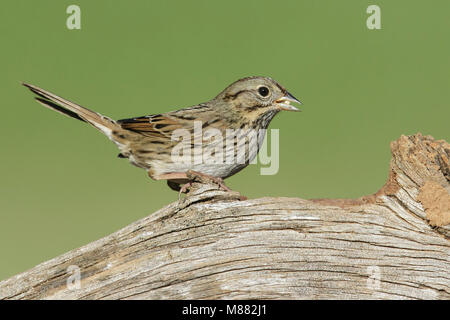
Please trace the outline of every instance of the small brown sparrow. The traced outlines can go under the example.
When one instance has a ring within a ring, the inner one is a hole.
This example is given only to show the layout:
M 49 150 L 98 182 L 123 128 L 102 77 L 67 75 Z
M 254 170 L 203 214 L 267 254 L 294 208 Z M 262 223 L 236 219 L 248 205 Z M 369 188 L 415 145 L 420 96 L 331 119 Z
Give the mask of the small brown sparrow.
M 217 183 L 225 190 L 229 190 L 223 183 L 223 179 L 237 173 L 249 164 L 257 154 L 263 140 L 265 131 L 273 117 L 281 110 L 300 111 L 289 103 L 292 102 L 302 104 L 273 79 L 266 77 L 246 77 L 231 84 L 212 100 L 187 108 L 161 114 L 151 115 L 115 121 L 107 117 L 62 98 L 31 84 L 23 84 L 39 97 L 34 98 L 42 105 L 65 115 L 88 123 L 103 133 L 118 146 L 121 158 L 128 158 L 133 165 L 147 170 L 149 176 L 155 180 L 166 180 L 172 189 L 186 191 L 181 185 L 186 186 L 192 179 L 193 175 L 208 177 Z M 224 154 L 243 145 L 249 146 L 249 134 L 253 129 L 259 132 L 253 150 L 246 149 L 243 161 L 204 161 L 204 155 L 208 154 L 215 159 L 221 150 Z M 194 157 L 180 161 L 173 153 L 192 156 L 191 149 L 193 149 Z M 234 139 L 225 139 L 230 129 L 238 132 Z M 206 137 L 206 132 L 212 132 L 212 137 Z M 201 144 L 200 153 L 194 150 Z M 188 151 L 180 147 L 191 147 Z

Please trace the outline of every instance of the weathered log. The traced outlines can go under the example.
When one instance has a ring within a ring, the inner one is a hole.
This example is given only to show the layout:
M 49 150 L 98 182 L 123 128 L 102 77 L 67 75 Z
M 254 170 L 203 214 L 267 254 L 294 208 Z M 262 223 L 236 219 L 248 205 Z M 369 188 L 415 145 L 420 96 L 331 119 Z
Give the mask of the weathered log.
M 389 179 L 383 188 L 375 194 L 357 199 L 326 199 L 306 200 L 294 198 L 265 198 L 240 201 L 236 194 L 221 191 L 213 184 L 196 183 L 188 196 L 106 237 L 41 264 L 28 271 L 0 282 L 0 299 L 290 299 L 404 299 L 450 299 L 450 175 L 449 162 L 450 148 L 448 143 L 418 134 L 413 136 L 402 136 L 391 144 L 392 156 Z M 81 281 L 77 281 L 78 270 Z

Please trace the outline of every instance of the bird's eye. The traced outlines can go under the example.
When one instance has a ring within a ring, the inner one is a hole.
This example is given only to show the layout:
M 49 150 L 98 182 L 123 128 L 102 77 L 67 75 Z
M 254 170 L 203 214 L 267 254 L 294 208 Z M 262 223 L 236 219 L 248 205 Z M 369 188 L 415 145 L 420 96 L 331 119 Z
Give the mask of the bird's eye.
M 262 86 L 258 88 L 258 91 L 261 96 L 266 97 L 269 93 L 269 89 L 267 87 L 263 86 Z

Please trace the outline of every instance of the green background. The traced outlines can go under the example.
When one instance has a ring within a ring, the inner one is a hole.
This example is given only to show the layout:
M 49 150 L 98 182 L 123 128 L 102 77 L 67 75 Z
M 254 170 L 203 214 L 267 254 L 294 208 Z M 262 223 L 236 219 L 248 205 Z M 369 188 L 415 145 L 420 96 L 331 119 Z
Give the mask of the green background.
M 153 181 L 141 170 L 116 157 L 118 152 L 115 146 L 93 128 L 45 109 L 33 101 L 32 94 L 20 85 L 21 81 L 29 82 L 116 119 L 170 111 L 209 100 L 230 83 L 244 76 L 264 75 L 273 77 L 304 103 L 302 113 L 281 113 L 272 122 L 270 128 L 280 128 L 280 169 L 277 175 L 262 177 L 256 164 L 227 180 L 227 184 L 248 197 L 285 196 L 306 198 L 329 197 L 357 197 L 375 192 L 383 185 L 387 177 L 390 155 L 389 143 L 403 134 L 424 133 L 449 141 L 450 97 L 450 1 L 316 1 L 241 1 L 99 1 L 9 1 L 2 1 L 0 9 L 1 39 L 0 62 L 1 117 L 0 216 L 0 279 L 4 279 L 67 251 L 103 237 L 177 199 L 177 195 L 162 182 Z M 66 29 L 66 7 L 74 3 L 81 7 L 82 30 Z M 366 7 L 374 3 L 381 7 L 382 30 L 368 30 Z

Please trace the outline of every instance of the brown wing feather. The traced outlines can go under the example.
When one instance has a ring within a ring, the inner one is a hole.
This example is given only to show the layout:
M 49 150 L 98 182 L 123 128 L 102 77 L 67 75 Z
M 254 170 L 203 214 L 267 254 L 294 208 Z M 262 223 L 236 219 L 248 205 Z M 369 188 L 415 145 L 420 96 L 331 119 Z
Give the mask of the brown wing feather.
M 149 137 L 164 141 L 171 140 L 173 132 L 178 129 L 186 129 L 190 134 L 194 134 L 194 122 L 197 121 L 201 123 L 202 127 L 209 126 L 221 129 L 228 127 L 223 124 L 224 119 L 217 115 L 216 112 L 206 105 L 198 105 L 192 107 L 179 110 L 162 114 L 144 116 L 140 117 L 118 120 L 117 123 L 124 129 L 132 131 L 140 134 Z
M 183 124 L 178 121 L 167 115 L 151 115 L 141 117 L 126 119 L 119 120 L 118 123 L 122 128 L 139 133 L 146 136 L 153 136 L 166 137 L 170 138 L 170 132 L 178 128 L 182 128 Z

